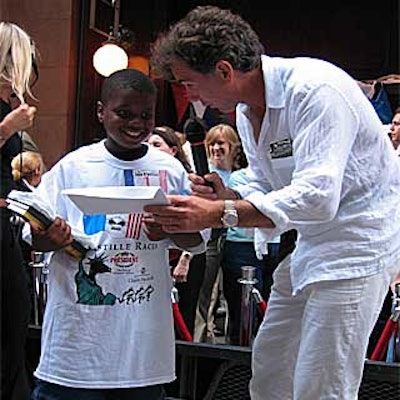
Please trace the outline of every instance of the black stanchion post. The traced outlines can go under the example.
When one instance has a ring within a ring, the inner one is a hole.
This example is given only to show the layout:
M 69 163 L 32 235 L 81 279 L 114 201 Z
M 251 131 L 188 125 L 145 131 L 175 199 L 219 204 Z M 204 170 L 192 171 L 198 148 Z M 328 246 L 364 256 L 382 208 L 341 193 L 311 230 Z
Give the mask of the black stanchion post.
M 33 279 L 32 278 L 33 292 L 33 327 L 41 327 L 44 312 L 47 300 L 48 286 L 47 280 L 49 271 L 47 263 L 45 261 L 45 257 L 43 252 L 36 252 L 36 251 L 32 253 L 32 260 L 29 264 L 32 269 L 32 273 Z

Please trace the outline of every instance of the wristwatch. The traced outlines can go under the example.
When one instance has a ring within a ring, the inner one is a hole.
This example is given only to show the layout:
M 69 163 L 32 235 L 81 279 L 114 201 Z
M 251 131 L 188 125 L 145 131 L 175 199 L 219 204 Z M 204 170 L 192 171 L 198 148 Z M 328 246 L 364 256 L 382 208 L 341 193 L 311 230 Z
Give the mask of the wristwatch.
M 222 222 L 224 228 L 230 228 L 234 227 L 238 225 L 238 214 L 236 209 L 235 208 L 234 201 L 232 200 L 225 200 L 224 205 L 224 209 L 223 214 L 221 218 L 221 222 Z

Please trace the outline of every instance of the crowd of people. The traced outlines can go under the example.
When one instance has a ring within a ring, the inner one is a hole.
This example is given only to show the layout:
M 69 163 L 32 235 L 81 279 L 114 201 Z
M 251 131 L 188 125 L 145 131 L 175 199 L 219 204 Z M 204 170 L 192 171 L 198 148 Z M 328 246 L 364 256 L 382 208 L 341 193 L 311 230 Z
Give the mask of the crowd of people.
M 228 116 L 224 123 L 204 121 L 204 142 L 208 172 L 201 175 L 184 134 L 167 125 L 156 125 L 157 88 L 151 77 L 134 69 L 119 70 L 104 79 L 96 111 L 107 137 L 102 141 L 70 151 L 48 170 L 36 145 L 24 147 L 23 138 L 35 119 L 36 108 L 28 104 L 37 75 L 34 43 L 26 32 L 13 23 L 0 22 L 0 106 L 2 290 L 2 399 L 19 400 L 89 399 L 94 400 L 119 399 L 153 400 L 166 399 L 164 385 L 175 380 L 175 337 L 171 300 L 172 286 L 178 289 L 180 310 L 194 341 L 215 343 L 217 310 L 224 306 L 227 317 L 226 343 L 240 345 L 242 266 L 255 266 L 255 286 L 269 305 L 265 318 L 253 313 L 255 340 L 252 344 L 252 376 L 249 388 L 252 400 L 277 399 L 357 398 L 369 340 L 391 286 L 400 279 L 400 163 L 400 107 L 394 110 L 389 136 L 383 133 L 381 120 L 353 78 L 330 62 L 304 57 L 289 59 L 267 56 L 256 32 L 241 16 L 214 6 L 198 6 L 155 39 L 150 59 L 155 77 L 182 83 L 191 102 L 202 102 Z M 151 205 L 138 212 L 85 214 L 64 195 L 62 190 L 97 186 L 160 186 L 169 201 L 168 205 Z M 41 351 L 32 386 L 25 367 L 25 345 L 30 315 L 30 290 L 26 264 L 32 250 L 51 254 L 48 295 L 43 323 Z M 15 221 L 5 199 L 15 189 L 46 211 L 52 223 L 44 228 Z M 86 250 L 78 259 L 63 251 L 79 239 Z

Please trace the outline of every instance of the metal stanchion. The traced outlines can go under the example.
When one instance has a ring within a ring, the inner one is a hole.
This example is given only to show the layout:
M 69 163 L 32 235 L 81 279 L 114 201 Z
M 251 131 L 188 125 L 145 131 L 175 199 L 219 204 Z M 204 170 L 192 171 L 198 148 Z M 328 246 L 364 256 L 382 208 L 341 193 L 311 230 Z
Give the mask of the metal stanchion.
M 32 268 L 33 284 L 33 321 L 32 325 L 35 327 L 40 327 L 43 321 L 43 317 L 46 304 L 47 300 L 48 290 L 48 274 L 49 272 L 48 265 L 45 261 L 45 254 L 42 252 L 33 252 L 32 257 L 32 261 L 28 264 Z
M 253 287 L 258 281 L 255 276 L 256 267 L 252 266 L 241 266 L 242 273 L 242 277 L 238 281 L 242 286 L 241 310 L 240 323 L 239 342 L 241 346 L 251 346 L 253 342 L 254 338 L 254 316 Z
M 371 360 L 376 361 L 380 361 L 384 359 L 385 352 L 387 351 L 389 343 L 393 334 L 394 336 L 399 325 L 400 317 L 400 284 L 396 284 L 395 291 L 393 298 L 393 310 L 391 315 L 387 321 L 384 327 L 383 331 L 373 352 L 371 356 Z

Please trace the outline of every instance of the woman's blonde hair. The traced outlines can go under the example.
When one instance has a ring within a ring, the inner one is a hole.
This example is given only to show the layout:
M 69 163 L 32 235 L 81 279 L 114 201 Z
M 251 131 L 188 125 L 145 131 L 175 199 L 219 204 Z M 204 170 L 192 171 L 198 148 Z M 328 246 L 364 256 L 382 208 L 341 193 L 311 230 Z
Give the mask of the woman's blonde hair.
M 24 178 L 29 182 L 35 175 L 42 174 L 44 169 L 44 163 L 42 157 L 39 153 L 31 151 L 25 151 L 15 156 L 11 162 L 12 172 L 13 178 L 16 182 Z
M 230 151 L 229 156 L 231 160 L 232 164 L 232 170 L 235 170 L 241 168 L 237 161 L 237 158 L 241 148 L 241 142 L 237 132 L 231 125 L 222 123 L 214 126 L 206 133 L 205 142 L 204 140 L 206 150 L 207 158 L 211 159 L 210 145 L 214 144 L 218 139 L 219 135 L 222 135 L 229 145 Z
M 7 22 L 0 22 L 0 85 L 6 83 L 10 85 L 13 91 L 22 104 L 25 103 L 24 94 L 27 93 L 33 98 L 29 85 L 33 67 L 33 62 L 35 55 L 35 47 L 29 35 L 22 29 L 13 23 Z

